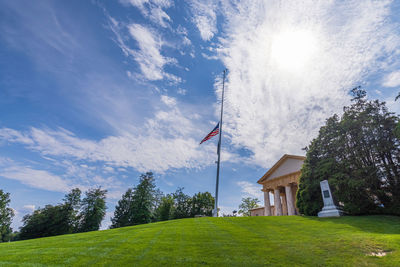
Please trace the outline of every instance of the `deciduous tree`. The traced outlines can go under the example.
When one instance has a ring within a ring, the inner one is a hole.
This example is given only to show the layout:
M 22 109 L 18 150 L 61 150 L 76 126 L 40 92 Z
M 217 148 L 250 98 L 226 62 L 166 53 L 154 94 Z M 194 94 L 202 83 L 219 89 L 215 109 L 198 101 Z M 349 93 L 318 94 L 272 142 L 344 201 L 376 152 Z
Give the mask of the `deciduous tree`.
M 246 197 L 248 198 L 242 198 L 242 201 L 240 205 L 239 204 L 239 209 L 238 213 L 241 214 L 243 215 L 241 216 L 250 216 L 250 210 L 258 207 L 259 206 L 258 204 L 260 201 L 256 198 Z
M 2 242 L 9 241 L 12 233 L 11 223 L 12 221 L 12 217 L 14 216 L 14 212 L 13 211 L 9 206 L 10 201 L 9 194 L 0 189 L 0 242 Z
M 106 213 L 106 196 L 107 190 L 103 190 L 100 188 L 95 189 L 90 189 L 86 192 L 86 196 L 82 201 L 82 205 L 81 212 L 79 216 L 80 221 L 79 222 L 79 232 L 95 231 L 99 229 L 101 225 L 101 221 L 102 221 Z
M 208 192 L 199 192 L 192 197 L 191 206 L 191 216 L 194 217 L 195 215 L 212 216 L 212 211 L 214 207 L 214 197 Z

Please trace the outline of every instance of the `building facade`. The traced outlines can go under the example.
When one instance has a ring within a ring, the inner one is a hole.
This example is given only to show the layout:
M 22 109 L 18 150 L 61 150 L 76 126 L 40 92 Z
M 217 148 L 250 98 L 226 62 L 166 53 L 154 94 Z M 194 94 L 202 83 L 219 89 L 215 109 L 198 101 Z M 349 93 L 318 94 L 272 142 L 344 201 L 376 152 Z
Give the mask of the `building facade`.
M 301 168 L 306 158 L 302 156 L 290 155 L 286 154 L 276 163 L 258 180 L 258 184 L 262 185 L 262 190 L 264 193 L 264 207 L 261 207 L 251 210 L 251 216 L 271 216 L 294 215 L 298 215 L 299 213 L 296 204 L 296 193 L 298 189 L 299 180 L 301 172 Z M 273 194 L 274 205 L 271 205 L 270 200 L 270 194 Z

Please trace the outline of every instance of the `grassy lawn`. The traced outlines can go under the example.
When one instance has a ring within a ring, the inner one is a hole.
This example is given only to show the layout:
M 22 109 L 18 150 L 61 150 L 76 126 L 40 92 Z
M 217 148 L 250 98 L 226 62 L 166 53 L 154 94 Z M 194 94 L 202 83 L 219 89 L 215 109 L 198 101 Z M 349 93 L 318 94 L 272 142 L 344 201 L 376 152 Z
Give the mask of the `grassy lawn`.
M 373 216 L 330 218 L 321 219 L 312 217 L 284 216 L 278 217 L 216 218 L 199 218 L 170 221 L 117 229 L 77 234 L 0 244 L 0 265 L 9 266 L 74 265 L 83 266 L 87 265 L 142 266 L 191 266 L 204 265 L 227 266 L 262 266 L 267 265 L 290 266 L 400 266 L 400 217 L 384 216 Z M 367 255 L 374 252 L 387 252 L 386 256 L 380 257 Z

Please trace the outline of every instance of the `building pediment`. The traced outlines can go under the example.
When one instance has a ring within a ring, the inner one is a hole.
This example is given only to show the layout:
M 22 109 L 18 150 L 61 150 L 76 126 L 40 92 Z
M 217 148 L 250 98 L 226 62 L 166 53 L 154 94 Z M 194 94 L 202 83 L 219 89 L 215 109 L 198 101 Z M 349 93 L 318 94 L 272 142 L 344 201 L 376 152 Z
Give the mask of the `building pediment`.
M 268 170 L 258 181 L 259 184 L 263 184 L 267 181 L 272 180 L 279 177 L 287 176 L 287 175 L 295 173 L 300 172 L 302 166 L 306 158 L 302 156 L 291 155 L 285 154 L 285 155 L 281 157 L 281 159 Z

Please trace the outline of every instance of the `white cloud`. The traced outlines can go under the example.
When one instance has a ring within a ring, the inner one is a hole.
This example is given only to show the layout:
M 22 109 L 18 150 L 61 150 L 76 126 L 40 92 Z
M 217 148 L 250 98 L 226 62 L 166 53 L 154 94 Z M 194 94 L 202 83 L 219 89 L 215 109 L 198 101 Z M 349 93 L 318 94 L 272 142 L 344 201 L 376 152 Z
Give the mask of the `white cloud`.
M 177 91 L 178 94 L 182 95 L 186 95 L 187 91 L 187 90 L 182 88 L 178 88 Z
M 168 22 L 171 22 L 171 18 L 168 15 L 162 8 L 168 8 L 172 6 L 173 2 L 169 0 L 122 0 L 121 2 L 124 4 L 129 4 L 133 6 L 138 8 L 141 12 L 143 16 L 149 19 L 156 24 L 164 28 L 169 26 Z
M 262 201 L 263 197 L 263 193 L 261 190 L 262 187 L 260 185 L 252 183 L 245 181 L 240 181 L 236 183 L 240 188 L 241 186 L 241 192 L 244 194 L 243 197 L 251 197 L 256 198 L 261 201 Z
M 120 135 L 109 136 L 97 141 L 79 138 L 72 133 L 62 128 L 55 130 L 33 128 L 28 132 L 11 131 L 7 128 L 0 128 L 0 136 L 6 136 L 5 141 L 24 144 L 31 150 L 40 152 L 44 156 L 64 157 L 68 159 L 62 163 L 67 170 L 67 177 L 79 177 L 81 183 L 93 185 L 93 173 L 85 167 L 81 167 L 69 160 L 85 160 L 89 162 L 102 162 L 111 167 L 132 167 L 140 172 L 151 171 L 162 173 L 170 169 L 185 168 L 199 168 L 214 164 L 215 158 L 215 144 L 210 143 L 199 146 L 199 142 L 206 133 L 203 129 L 199 129 L 199 120 L 192 118 L 193 114 L 189 112 L 183 113 L 178 106 L 175 99 L 165 95 L 159 100 L 166 104 L 164 109 L 158 110 L 152 118 L 147 119 L 144 125 L 139 128 L 130 127 L 130 131 L 121 131 Z M 238 162 L 238 156 L 224 150 L 222 156 L 223 161 Z M 99 184 L 109 187 L 116 183 L 113 179 L 108 182 L 97 180 Z M 14 136 L 26 136 L 30 142 L 22 141 Z M 14 135 L 3 134 L 12 132 Z
M 22 166 L 14 165 L 15 166 L 3 167 L 0 171 L 0 176 L 9 179 L 16 180 L 24 184 L 35 188 L 47 190 L 51 191 L 64 192 L 68 191 L 71 187 L 66 180 L 56 175 L 52 174 L 47 171 L 34 169 L 26 166 Z
M 164 66 L 170 64 L 177 64 L 177 59 L 163 56 L 161 53 L 162 48 L 165 44 L 161 37 L 154 29 L 138 24 L 134 24 L 125 25 L 117 21 L 110 16 L 108 16 L 109 22 L 109 28 L 115 35 L 115 41 L 121 49 L 125 56 L 132 57 L 139 66 L 141 74 L 141 78 L 152 81 L 165 79 L 168 80 L 174 84 L 181 82 L 181 78 L 164 71 Z M 138 49 L 131 48 L 127 43 L 132 38 L 137 42 Z M 127 76 L 132 79 L 136 76 L 130 71 L 126 71 Z M 127 34 L 123 33 L 127 30 Z
M 218 1 L 212 0 L 190 0 L 191 11 L 193 15 L 193 21 L 200 33 L 201 38 L 206 41 L 210 40 L 217 32 L 217 16 L 216 12 Z
M 219 60 L 219 57 L 214 55 L 208 55 L 204 53 L 201 53 L 201 54 L 205 59 L 212 60 Z
M 163 79 L 164 75 L 163 70 L 163 66 L 174 61 L 161 55 L 160 51 L 163 43 L 158 35 L 149 29 L 144 26 L 137 24 L 132 24 L 128 26 L 130 35 L 137 41 L 139 47 L 139 51 L 133 51 L 132 54 L 136 61 L 139 65 L 142 73 L 148 80 L 159 80 Z
M 399 70 L 391 73 L 385 77 L 383 82 L 383 86 L 388 87 L 396 87 L 400 86 L 400 70 Z
M 359 84 L 368 74 L 386 66 L 382 59 L 390 61 L 395 50 L 399 48 L 400 40 L 398 34 L 388 18 L 390 14 L 390 1 L 312 1 L 294 1 L 254 1 L 236 2 L 234 6 L 224 5 L 223 15 L 225 19 L 224 28 L 224 38 L 220 39 L 218 51 L 222 60 L 229 71 L 228 80 L 226 85 L 225 130 L 230 134 L 233 145 L 246 148 L 253 152 L 252 161 L 261 166 L 269 166 L 285 153 L 304 154 L 302 150 L 316 135 L 320 126 L 334 113 L 340 113 L 344 105 L 349 103 L 348 91 Z M 291 58 L 275 57 L 285 53 L 279 49 L 286 49 Z M 217 95 L 220 95 L 220 84 L 217 83 Z M 275 43 L 288 42 L 278 47 Z M 308 43 L 314 48 L 309 50 Z
M 162 95 L 161 97 L 161 101 L 165 104 L 170 107 L 176 106 L 176 102 L 177 103 L 175 98 L 167 96 L 168 95 Z

